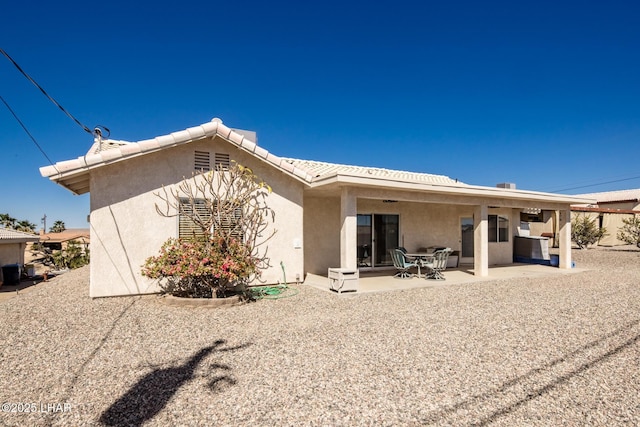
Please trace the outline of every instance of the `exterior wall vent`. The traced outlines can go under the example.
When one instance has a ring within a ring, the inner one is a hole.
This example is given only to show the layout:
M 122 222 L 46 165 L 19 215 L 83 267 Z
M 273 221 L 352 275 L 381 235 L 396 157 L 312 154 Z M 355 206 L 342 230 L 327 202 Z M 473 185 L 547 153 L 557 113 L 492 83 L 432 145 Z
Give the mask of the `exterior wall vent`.
M 229 169 L 230 167 L 230 156 L 229 154 L 221 153 L 215 153 L 215 166 L 224 169 Z
M 210 153 L 202 151 L 195 151 L 194 156 L 194 169 L 199 172 L 211 170 L 210 159 Z

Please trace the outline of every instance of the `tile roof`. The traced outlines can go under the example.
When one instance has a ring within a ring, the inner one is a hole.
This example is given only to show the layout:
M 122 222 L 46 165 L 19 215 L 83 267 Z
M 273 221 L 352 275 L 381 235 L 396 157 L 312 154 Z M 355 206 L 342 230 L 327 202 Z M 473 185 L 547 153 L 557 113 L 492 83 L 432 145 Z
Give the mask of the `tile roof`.
M 283 158 L 284 161 L 298 168 L 306 170 L 312 175 L 313 179 L 339 174 L 343 174 L 355 176 L 390 179 L 407 182 L 412 182 L 430 184 L 452 184 L 467 185 L 443 175 L 439 175 L 387 169 L 383 168 L 348 165 L 323 162 L 318 161 L 304 160 L 289 158 Z
M 177 145 L 217 135 L 255 155 L 259 158 L 308 183 L 320 178 L 338 174 L 430 184 L 463 184 L 445 176 L 372 167 L 367 167 L 279 157 L 258 146 L 246 137 L 248 133 L 231 129 L 223 125 L 221 119 L 213 119 L 210 123 L 150 139 L 137 142 L 114 140 L 96 139 L 94 143 L 85 156 L 39 168 L 42 175 L 60 183 L 74 192 L 79 194 L 89 191 L 88 176 L 81 180 L 76 179 L 64 180 L 63 175 L 75 176 L 77 174 L 81 175 L 91 169 L 101 165 L 159 150 L 165 147 Z
M 0 241 L 38 241 L 40 236 L 33 234 L 4 228 L 0 228 Z
M 58 162 L 54 165 L 46 166 L 40 168 L 41 175 L 63 186 L 76 194 L 82 194 L 90 191 L 88 171 L 103 165 L 161 150 L 170 147 L 217 136 L 222 138 L 262 160 L 284 170 L 300 180 L 311 182 L 312 176 L 305 170 L 287 164 L 278 156 L 272 154 L 260 147 L 246 136 L 247 132 L 234 130 L 224 125 L 220 119 L 214 117 L 212 121 L 201 125 L 151 139 L 134 142 L 97 139 L 86 155 L 67 161 Z
M 76 240 L 83 239 L 88 240 L 90 237 L 90 229 L 67 229 L 61 232 L 52 232 L 41 234 L 39 237 L 42 242 L 47 242 L 54 243 L 65 242 L 71 240 Z
M 352 185 L 358 185 L 364 182 L 374 185 L 389 185 L 396 188 L 410 187 L 420 190 L 426 189 L 482 197 L 499 197 L 523 200 L 562 203 L 579 203 L 585 201 L 579 197 L 500 188 L 467 185 L 442 175 L 402 171 L 371 167 L 366 167 L 278 157 L 255 143 L 254 133 L 232 129 L 224 125 L 220 119 L 214 118 L 211 122 L 155 138 L 136 142 L 109 140 L 97 138 L 85 156 L 40 168 L 41 175 L 63 186 L 76 194 L 82 194 L 90 191 L 90 171 L 105 165 L 207 138 L 219 137 L 298 180 L 312 187 L 332 186 L 338 181 Z

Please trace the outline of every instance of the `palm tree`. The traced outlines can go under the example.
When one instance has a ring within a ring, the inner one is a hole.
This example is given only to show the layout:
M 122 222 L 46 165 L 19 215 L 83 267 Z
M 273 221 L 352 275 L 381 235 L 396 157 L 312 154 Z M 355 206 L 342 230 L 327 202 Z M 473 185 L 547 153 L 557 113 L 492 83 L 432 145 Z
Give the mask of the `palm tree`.
M 16 223 L 15 229 L 18 231 L 33 233 L 35 232 L 36 224 L 34 224 L 27 220 L 22 220 Z
M 53 233 L 59 233 L 67 229 L 63 221 L 58 220 L 56 221 L 55 221 L 49 231 Z
M 8 214 L 0 214 L 0 225 L 1 225 L 5 228 L 12 229 L 15 227 L 16 223 L 16 219 L 12 217 Z

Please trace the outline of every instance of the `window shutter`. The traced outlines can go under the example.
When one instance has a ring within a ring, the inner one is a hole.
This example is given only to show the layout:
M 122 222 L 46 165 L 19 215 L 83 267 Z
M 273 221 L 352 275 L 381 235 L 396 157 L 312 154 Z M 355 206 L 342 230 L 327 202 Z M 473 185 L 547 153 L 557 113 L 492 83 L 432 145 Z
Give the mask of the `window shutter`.
M 196 215 L 204 220 L 208 220 L 210 218 L 211 212 L 207 209 L 205 200 L 200 199 L 194 200 L 192 204 L 188 199 L 180 199 L 179 227 L 179 231 L 178 233 L 180 238 L 203 237 L 204 233 L 201 228 L 192 218 Z
M 201 228 L 192 218 L 196 216 L 200 218 L 205 222 L 211 219 L 211 209 L 207 208 L 206 200 L 202 199 L 196 199 L 192 202 L 187 198 L 180 198 L 180 211 L 178 217 L 178 237 L 183 238 L 204 237 L 205 234 Z M 226 215 L 220 219 L 219 229 L 226 235 L 234 237 L 241 240 L 245 237 L 240 226 L 240 220 L 242 216 L 242 209 L 239 207 L 234 209 L 232 215 Z
M 241 208 L 235 208 L 232 215 L 221 218 L 220 223 L 220 228 L 225 234 L 233 237 L 237 239 L 242 240 L 244 235 L 240 228 L 239 223 L 242 213 Z

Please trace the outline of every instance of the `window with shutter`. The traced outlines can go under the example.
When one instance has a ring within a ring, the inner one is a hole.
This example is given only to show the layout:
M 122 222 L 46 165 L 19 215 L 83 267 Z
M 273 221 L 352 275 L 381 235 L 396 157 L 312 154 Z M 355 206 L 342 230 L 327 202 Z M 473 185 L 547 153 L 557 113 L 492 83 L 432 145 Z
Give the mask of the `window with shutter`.
M 195 199 L 191 202 L 187 197 L 180 199 L 180 211 L 178 216 L 179 226 L 179 230 L 178 234 L 180 238 L 185 238 L 204 237 L 204 233 L 202 229 L 193 218 L 200 218 L 202 223 L 205 223 L 211 219 L 212 211 L 216 211 L 215 207 L 211 209 L 207 207 L 207 202 L 203 199 Z M 244 238 L 240 223 L 242 212 L 241 207 L 233 209 L 232 213 L 224 215 L 219 221 L 219 227 L 225 234 L 236 238 L 240 240 Z
M 242 216 L 241 208 L 235 208 L 232 213 L 220 219 L 219 227 L 223 230 L 225 235 L 228 235 L 242 241 L 244 234 L 242 231 L 240 224 L 241 214 Z
M 203 237 L 204 233 L 201 227 L 194 220 L 194 218 L 201 218 L 205 222 L 211 218 L 211 211 L 207 207 L 204 199 L 196 199 L 191 202 L 188 198 L 180 199 L 180 211 L 178 216 L 179 222 L 179 227 L 178 236 L 181 238 L 186 238 Z

